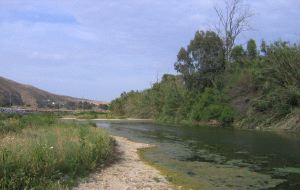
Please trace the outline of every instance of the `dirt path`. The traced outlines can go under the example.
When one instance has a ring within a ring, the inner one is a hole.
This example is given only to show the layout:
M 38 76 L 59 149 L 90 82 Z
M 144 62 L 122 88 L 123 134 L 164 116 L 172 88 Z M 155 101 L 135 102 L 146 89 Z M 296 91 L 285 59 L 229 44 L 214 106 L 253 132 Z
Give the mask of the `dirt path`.
M 137 153 L 137 149 L 147 147 L 150 145 L 140 143 L 132 142 L 124 138 L 120 137 L 115 137 L 117 144 L 117 152 L 119 159 L 116 163 L 94 174 L 85 182 L 80 184 L 75 190 L 170 190 L 175 189 L 157 170 L 150 166 L 144 163 L 139 157 Z

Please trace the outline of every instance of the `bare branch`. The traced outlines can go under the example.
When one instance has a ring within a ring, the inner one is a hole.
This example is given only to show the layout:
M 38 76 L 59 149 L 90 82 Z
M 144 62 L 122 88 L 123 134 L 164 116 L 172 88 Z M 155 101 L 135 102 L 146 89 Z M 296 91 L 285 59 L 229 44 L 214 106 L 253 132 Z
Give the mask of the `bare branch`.
M 242 33 L 246 31 L 251 29 L 250 23 L 249 22 L 250 18 L 254 15 L 250 10 L 248 6 L 243 5 L 243 0 L 225 0 L 224 3 L 225 4 L 223 9 L 216 7 L 214 8 L 219 20 L 219 24 L 216 28 L 217 33 L 222 36 L 224 42 L 226 57 L 227 61 L 230 61 L 231 53 L 232 49 L 235 45 L 235 42 L 238 36 Z

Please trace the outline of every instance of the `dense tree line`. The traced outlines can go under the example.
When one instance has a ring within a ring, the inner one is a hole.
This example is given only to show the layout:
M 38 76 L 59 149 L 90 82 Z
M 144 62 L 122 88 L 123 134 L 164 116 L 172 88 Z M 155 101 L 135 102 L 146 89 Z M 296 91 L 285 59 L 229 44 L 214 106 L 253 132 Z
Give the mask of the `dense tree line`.
M 232 124 L 231 122 L 245 120 L 249 122 L 258 123 L 264 121 L 268 118 L 268 124 L 273 121 L 277 121 L 299 109 L 300 99 L 300 46 L 280 41 L 267 45 L 265 41 L 262 41 L 259 51 L 254 39 L 250 39 L 245 47 L 238 45 L 233 47 L 230 60 L 226 61 L 224 45 L 220 37 L 212 31 L 200 31 L 196 33 L 194 38 L 186 48 L 181 48 L 177 56 L 177 60 L 174 66 L 179 75 L 164 75 L 161 81 L 153 84 L 151 88 L 140 92 L 138 91 L 125 92 L 118 98 L 111 102 L 110 110 L 117 115 L 124 115 L 129 117 L 148 118 L 153 118 L 163 122 L 182 123 L 186 122 L 190 123 L 207 122 L 217 121 L 224 126 Z M 239 104 L 247 104 L 245 113 L 241 113 L 232 102 L 242 96 L 241 91 L 248 92 L 250 98 Z

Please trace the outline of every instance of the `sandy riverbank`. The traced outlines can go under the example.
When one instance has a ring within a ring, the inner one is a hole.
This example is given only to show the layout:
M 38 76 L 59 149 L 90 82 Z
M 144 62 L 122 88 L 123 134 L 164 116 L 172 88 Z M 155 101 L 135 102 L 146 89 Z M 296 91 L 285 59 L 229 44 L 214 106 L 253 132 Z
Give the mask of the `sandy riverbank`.
M 175 189 L 165 178 L 157 170 L 150 166 L 144 163 L 139 157 L 137 151 L 140 147 L 141 148 L 149 147 L 150 145 L 146 144 L 133 142 L 121 137 L 115 137 L 117 144 L 117 155 L 118 159 L 115 163 L 108 167 L 91 175 L 88 179 L 81 183 L 75 190 L 170 190 Z

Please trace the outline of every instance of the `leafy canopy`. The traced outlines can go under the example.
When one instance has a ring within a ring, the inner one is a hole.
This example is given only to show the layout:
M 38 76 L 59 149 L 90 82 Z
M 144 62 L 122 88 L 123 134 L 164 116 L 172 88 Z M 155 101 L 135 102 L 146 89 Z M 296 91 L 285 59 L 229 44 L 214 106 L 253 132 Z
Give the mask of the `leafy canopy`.
M 187 51 L 185 48 L 181 48 L 177 56 L 177 61 L 174 66 L 176 71 L 182 74 L 186 85 L 188 89 L 193 90 L 202 90 L 207 87 L 214 85 L 214 79 L 217 73 L 222 72 L 225 68 L 225 64 L 223 43 L 221 39 L 215 32 L 209 31 L 206 32 L 202 31 L 197 31 L 194 38 L 187 47 Z

